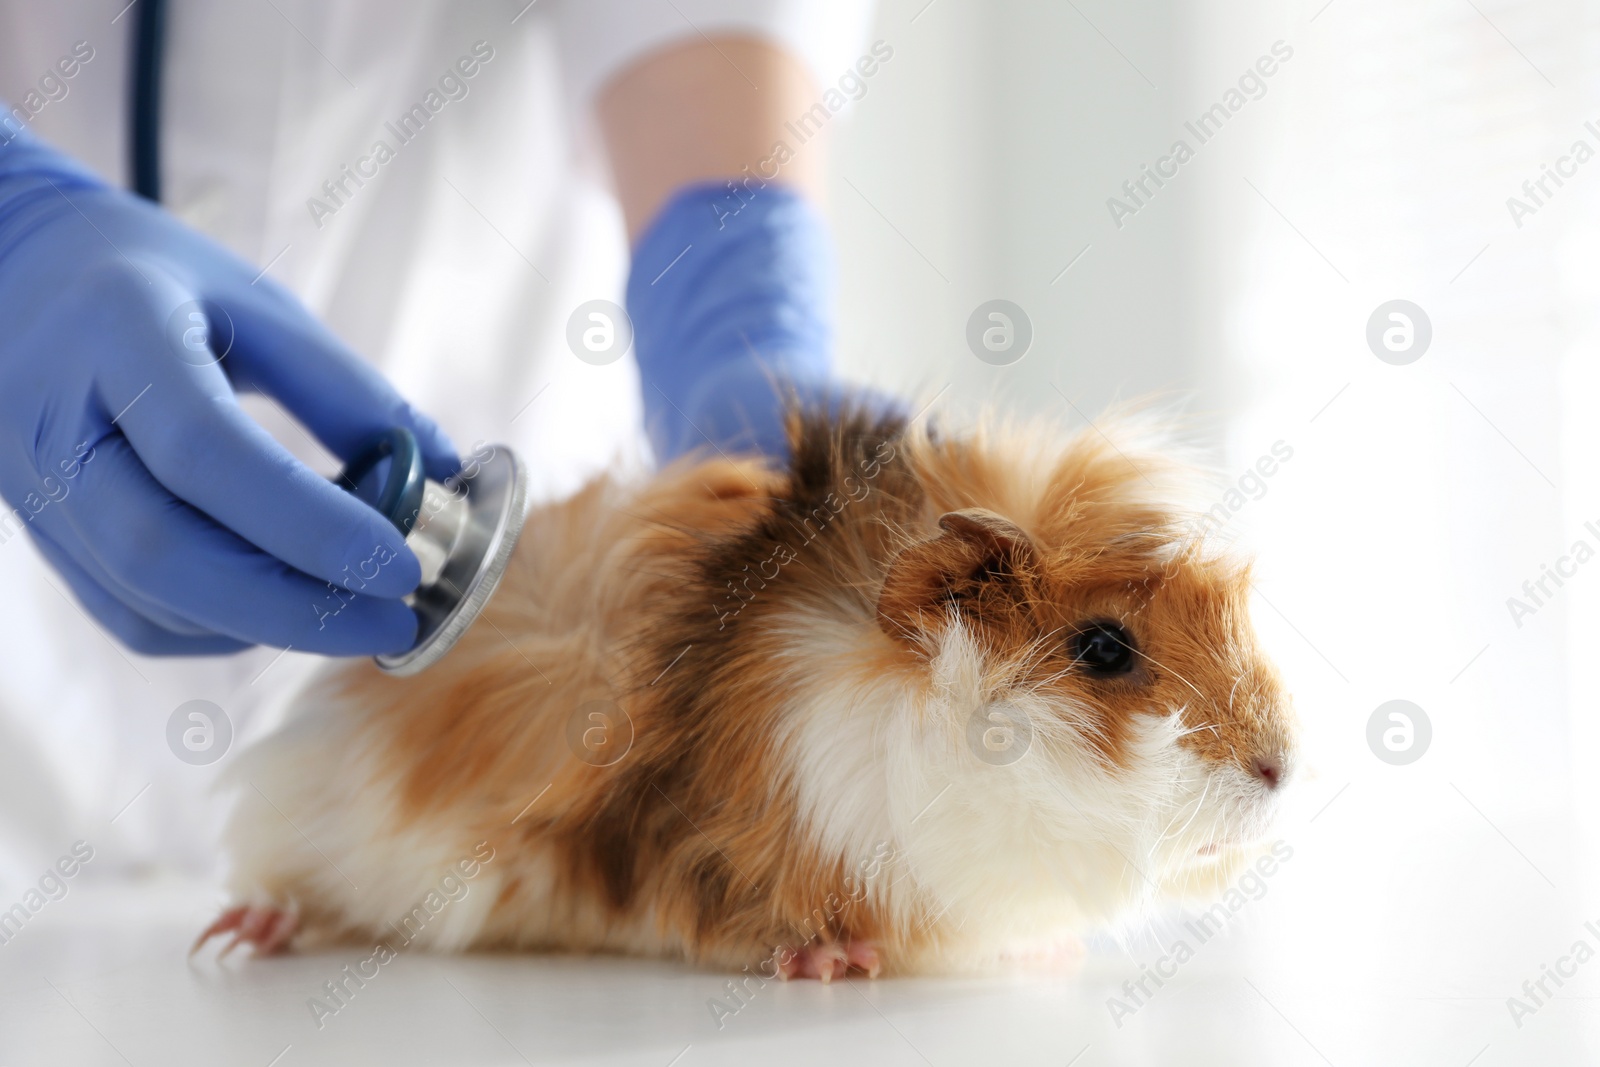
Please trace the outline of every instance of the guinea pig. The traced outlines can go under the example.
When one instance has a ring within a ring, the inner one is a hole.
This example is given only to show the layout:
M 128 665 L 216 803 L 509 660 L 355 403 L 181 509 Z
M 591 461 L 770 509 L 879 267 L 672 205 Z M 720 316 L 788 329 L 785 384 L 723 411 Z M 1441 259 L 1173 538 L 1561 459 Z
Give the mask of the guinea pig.
M 494 948 L 612 952 L 674 957 L 771 978 L 963 971 L 1132 916 L 1162 898 L 1231 879 L 1266 833 L 1296 767 L 1294 718 L 1277 673 L 1258 648 L 1248 616 L 1249 569 L 1213 543 L 1190 499 L 1196 473 L 1161 450 L 1114 443 L 1095 429 L 1067 437 L 1048 427 L 987 424 L 959 435 L 849 410 L 790 414 L 788 464 L 716 457 L 681 462 L 646 480 L 597 479 L 569 500 L 533 510 L 502 585 L 480 620 L 442 662 L 415 678 L 388 677 L 366 663 L 338 665 L 303 694 L 286 726 L 239 758 L 227 835 L 232 905 L 200 938 L 227 933 L 261 953 L 334 941 L 376 943 L 376 952 Z

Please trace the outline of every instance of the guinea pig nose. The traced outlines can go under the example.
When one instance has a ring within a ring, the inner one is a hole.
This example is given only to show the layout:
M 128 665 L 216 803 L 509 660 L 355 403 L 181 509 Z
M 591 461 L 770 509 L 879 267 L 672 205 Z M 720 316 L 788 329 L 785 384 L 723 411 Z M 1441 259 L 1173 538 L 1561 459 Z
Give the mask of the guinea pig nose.
M 1281 754 L 1274 754 L 1269 756 L 1259 757 L 1254 761 L 1253 770 L 1256 776 L 1261 779 L 1270 791 L 1279 788 L 1286 775 L 1287 768 L 1284 758 Z

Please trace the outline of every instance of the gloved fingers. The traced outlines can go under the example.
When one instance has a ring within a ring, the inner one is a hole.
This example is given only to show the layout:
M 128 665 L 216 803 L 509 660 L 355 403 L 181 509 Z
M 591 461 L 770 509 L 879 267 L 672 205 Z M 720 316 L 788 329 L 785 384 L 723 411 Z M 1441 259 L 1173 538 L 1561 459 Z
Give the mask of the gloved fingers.
M 383 597 L 401 597 L 415 589 L 421 578 L 420 565 L 398 531 L 381 514 L 297 460 L 239 407 L 235 398 L 214 369 L 188 367 L 166 353 L 154 353 L 166 362 L 153 366 L 148 390 L 117 417 L 117 424 L 145 468 L 167 490 L 266 553 L 311 576 Z M 139 384 L 123 375 L 105 406 L 110 409 Z M 380 547 L 388 562 L 372 574 L 358 570 Z
M 83 464 L 76 490 L 57 505 L 77 537 L 111 580 L 130 592 L 211 631 L 243 641 L 333 655 L 393 654 L 414 644 L 418 618 L 402 601 L 353 593 L 295 571 L 184 503 L 157 482 L 125 439 L 113 434 L 97 444 L 94 461 Z M 379 543 L 354 571 L 360 577 L 374 576 L 393 563 Z
M 138 595 L 120 584 L 107 573 L 92 553 L 81 543 L 61 509 L 52 507 L 39 515 L 27 528 L 52 562 L 58 557 L 51 552 L 65 555 L 83 575 L 105 594 L 117 600 L 126 610 L 165 631 L 184 637 L 217 637 L 210 629 L 196 624 L 156 602 Z
M 439 425 L 408 403 L 377 370 L 354 353 L 302 307 L 294 297 L 264 282 L 224 296 L 227 309 L 234 319 L 238 365 L 231 371 L 244 382 L 272 396 L 311 430 L 334 453 L 347 461 L 378 434 L 397 426 L 409 427 L 418 438 L 428 478 L 441 482 L 459 469 L 458 452 Z
M 218 634 L 180 633 L 169 630 L 129 607 L 73 559 L 69 553 L 36 528 L 29 527 L 35 543 L 54 569 L 64 578 L 81 606 L 95 622 L 125 646 L 137 653 L 149 656 L 200 656 L 229 654 L 250 647 L 243 642 Z

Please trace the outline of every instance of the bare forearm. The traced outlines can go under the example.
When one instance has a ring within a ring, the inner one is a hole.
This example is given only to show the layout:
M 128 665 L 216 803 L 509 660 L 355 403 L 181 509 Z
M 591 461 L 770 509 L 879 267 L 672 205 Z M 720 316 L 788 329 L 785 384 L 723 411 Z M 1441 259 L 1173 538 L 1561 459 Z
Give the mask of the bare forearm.
M 794 140 L 784 126 L 817 100 L 817 88 L 807 68 L 785 50 L 755 38 L 728 36 L 696 41 L 649 55 L 620 73 L 601 91 L 597 108 L 630 238 L 634 241 L 670 196 L 690 183 L 741 177 L 746 171 L 770 179 L 775 168 L 774 145 Z M 781 165 L 777 179 L 815 199 L 819 199 L 825 162 L 825 137 L 812 138 Z

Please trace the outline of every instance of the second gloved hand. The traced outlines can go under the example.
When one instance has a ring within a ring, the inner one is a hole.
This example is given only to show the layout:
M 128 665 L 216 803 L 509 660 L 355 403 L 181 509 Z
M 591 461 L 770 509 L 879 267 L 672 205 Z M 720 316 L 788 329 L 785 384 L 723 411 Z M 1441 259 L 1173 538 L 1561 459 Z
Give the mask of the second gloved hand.
M 634 324 L 647 430 L 659 461 L 666 462 L 697 448 L 782 455 L 787 449 L 783 418 L 788 391 L 807 404 L 829 399 L 835 278 L 832 239 L 819 212 L 801 194 L 778 183 L 748 189 L 730 182 L 690 185 L 668 201 L 639 240 L 628 287 L 628 310 Z
M 850 406 L 882 416 L 907 417 L 902 404 L 882 394 L 841 383 L 832 376 L 835 275 L 833 241 L 822 215 L 802 194 L 779 183 L 697 183 L 680 190 L 661 209 L 638 242 L 628 286 L 628 310 L 633 321 L 647 430 L 658 460 L 666 462 L 698 449 L 783 457 L 788 451 L 785 415 L 791 404 L 814 408 Z
M 455 469 L 455 452 L 445 436 L 279 287 L 157 207 L 116 190 L 25 134 L 0 145 L 0 497 L 0 548 L 24 528 L 91 613 L 130 648 L 152 654 L 208 654 L 262 644 L 344 656 L 402 651 L 414 641 L 416 618 L 400 599 L 420 581 L 420 566 L 397 531 L 376 512 L 298 462 L 240 410 L 234 389 L 259 390 L 275 398 L 337 455 L 347 459 L 375 434 L 398 424 L 417 433 L 431 478 L 442 479 Z

